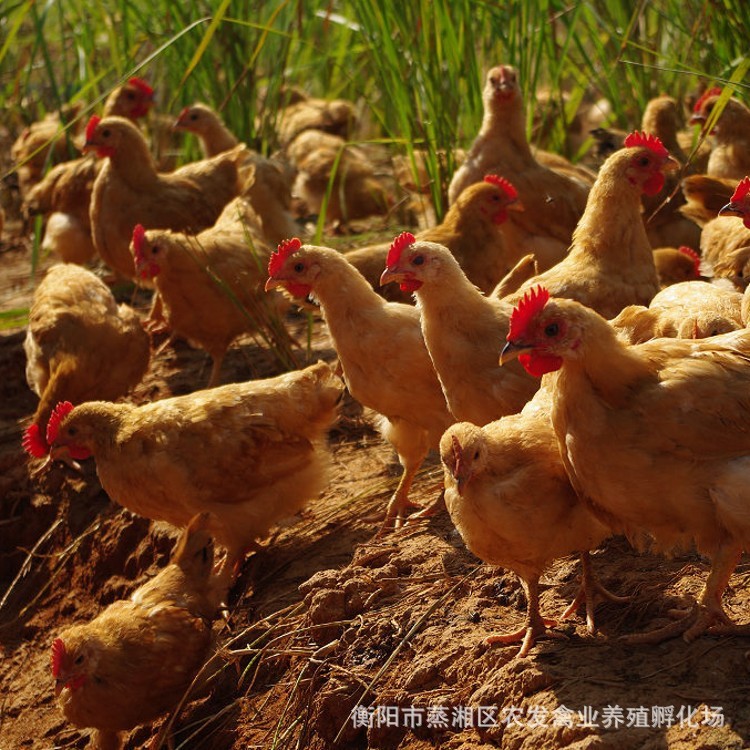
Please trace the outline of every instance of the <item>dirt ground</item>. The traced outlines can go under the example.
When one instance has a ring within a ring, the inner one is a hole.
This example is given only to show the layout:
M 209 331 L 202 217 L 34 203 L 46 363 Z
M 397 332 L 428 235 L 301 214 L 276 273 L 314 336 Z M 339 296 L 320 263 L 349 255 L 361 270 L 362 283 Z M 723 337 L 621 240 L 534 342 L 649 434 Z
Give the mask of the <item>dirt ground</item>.
M 568 748 L 719 750 L 750 747 L 750 639 L 703 637 L 688 645 L 678 638 L 655 646 L 632 646 L 618 640 L 622 635 L 656 627 L 682 595 L 697 595 L 708 572 L 706 561 L 694 555 L 668 559 L 634 552 L 624 540 L 614 537 L 593 555 L 596 571 L 609 590 L 634 596 L 630 605 L 602 604 L 597 611 L 598 635 L 588 636 L 582 615 L 558 626 L 565 639 L 540 640 L 525 659 L 516 658 L 517 646 L 483 646 L 486 634 L 518 628 L 526 611 L 523 590 L 514 574 L 485 565 L 468 553 L 444 510 L 427 520 L 374 539 L 377 524 L 371 517 L 383 511 L 400 473 L 393 452 L 373 429 L 371 416 L 349 399 L 329 440 L 336 463 L 329 488 L 292 523 L 279 529 L 250 560 L 232 595 L 228 621 L 215 626 L 219 646 L 216 677 L 206 694 L 190 697 L 175 715 L 129 733 L 127 749 L 162 746 L 154 739 L 171 733 L 172 747 L 211 750 L 286 748 L 478 749 L 499 747 L 514 750 Z M 37 401 L 24 380 L 23 330 L 0 334 L 0 681 L 0 750 L 86 747 L 88 734 L 69 725 L 55 703 L 48 655 L 55 635 L 71 623 L 87 621 L 112 601 L 126 596 L 167 562 L 176 532 L 138 517 L 109 501 L 99 485 L 91 459 L 80 475 L 63 466 L 32 479 L 19 439 Z M 209 367 L 207 355 L 179 342 L 154 358 L 146 378 L 130 397 L 137 403 L 194 390 L 206 383 Z M 12 224 L 0 244 L 0 310 L 29 304 L 29 243 Z M 557 561 L 542 579 L 542 614 L 560 615 L 578 588 L 579 562 L 571 558 Z M 224 365 L 223 382 L 276 374 L 272 358 L 249 338 L 234 346 Z M 743 559 L 724 598 L 729 613 L 741 622 L 749 620 L 748 563 Z M 440 495 L 441 470 L 433 457 L 414 484 L 413 500 L 424 505 Z M 311 358 L 335 359 L 321 322 L 315 318 Z M 306 317 L 290 314 L 288 326 L 301 342 L 306 338 Z

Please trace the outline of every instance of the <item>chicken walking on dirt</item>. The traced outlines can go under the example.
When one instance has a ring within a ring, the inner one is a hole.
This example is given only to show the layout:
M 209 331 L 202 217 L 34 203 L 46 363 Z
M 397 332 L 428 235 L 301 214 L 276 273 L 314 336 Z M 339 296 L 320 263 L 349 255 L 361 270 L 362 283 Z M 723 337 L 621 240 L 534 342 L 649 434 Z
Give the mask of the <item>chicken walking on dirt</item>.
M 326 433 L 335 420 L 344 385 L 325 362 L 268 379 L 226 385 L 139 406 L 92 401 L 75 407 L 65 401 L 55 409 L 46 428 L 51 460 L 71 462 L 93 456 L 102 486 L 112 500 L 143 516 L 184 527 L 196 512 L 212 511 L 211 532 L 229 550 L 224 569 L 233 570 L 277 522 L 296 513 L 326 487 L 330 459 Z
M 133 593 L 129 599 L 114 602 L 89 623 L 73 625 L 62 632 L 52 643 L 51 664 L 57 702 L 68 720 L 77 727 L 94 729 L 95 745 L 99 750 L 119 750 L 122 746 L 122 733 L 159 717 L 174 708 L 183 697 L 209 655 L 213 640 L 211 623 L 219 615 L 219 605 L 226 593 L 226 585 L 213 571 L 214 553 L 208 513 L 195 515 L 180 538 L 168 566 Z
M 118 305 L 108 287 L 93 273 L 75 264 L 61 264 L 52 267 L 35 290 L 24 347 L 26 355 L 26 376 L 28 384 L 40 398 L 32 423 L 25 433 L 26 444 L 41 456 L 48 451 L 43 435 L 52 411 L 59 401 L 115 400 L 124 395 L 142 379 L 149 365 L 149 342 L 138 315 L 127 305 Z
M 742 551 L 750 545 L 747 480 L 750 463 L 750 401 L 750 332 L 743 330 L 696 341 L 663 338 L 631 347 L 621 342 L 610 324 L 593 311 L 572 300 L 554 299 L 540 286 L 525 296 L 514 312 L 518 319 L 501 357 L 502 364 L 518 357 L 527 369 L 537 375 L 555 371 L 552 422 L 571 483 L 592 512 L 617 533 L 625 533 L 637 546 L 653 539 L 662 550 L 687 549 L 692 545 L 711 558 L 711 571 L 696 606 L 672 626 L 635 636 L 639 642 L 655 642 L 681 632 L 689 642 L 704 632 L 748 634 L 750 627 L 733 625 L 720 602 Z
M 445 502 L 451 517 L 470 551 L 486 562 L 513 570 L 522 580 L 527 596 L 527 623 L 515 633 L 492 635 L 485 639 L 486 644 L 522 642 L 518 657 L 525 657 L 540 636 L 564 637 L 549 629 L 557 623 L 541 617 L 539 610 L 539 579 L 544 569 L 556 558 L 577 552 L 582 554 L 582 581 L 580 593 L 560 618 L 570 617 L 581 602 L 586 601 L 588 631 L 595 632 L 594 607 L 597 595 L 619 602 L 628 600 L 611 595 L 593 578 L 588 552 L 611 534 L 608 528 L 596 519 L 579 499 L 571 486 L 561 459 L 551 421 L 552 388 L 543 386 L 519 414 L 507 416 L 481 427 L 467 422 L 455 424 L 443 435 L 440 446 L 445 478 Z
M 293 296 L 303 298 L 312 293 L 318 300 L 341 364 L 351 396 L 381 415 L 378 426 L 384 438 L 394 446 L 403 469 L 400 481 L 386 511 L 386 523 L 394 519 L 397 526 L 409 504 L 409 491 L 415 475 L 430 449 L 437 449 L 441 435 L 454 420 L 448 410 L 421 333 L 418 311 L 409 305 L 386 301 L 373 290 L 365 278 L 338 252 L 329 248 L 303 245 L 295 238 L 281 244 L 269 263 L 269 277 L 265 288 L 285 287 Z

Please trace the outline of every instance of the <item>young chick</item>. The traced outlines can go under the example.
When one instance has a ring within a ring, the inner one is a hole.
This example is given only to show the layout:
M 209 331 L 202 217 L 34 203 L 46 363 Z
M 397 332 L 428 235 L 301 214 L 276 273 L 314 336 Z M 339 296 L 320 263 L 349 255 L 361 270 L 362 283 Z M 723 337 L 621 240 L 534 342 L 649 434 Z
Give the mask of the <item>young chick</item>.
M 224 207 L 239 191 L 237 164 L 247 151 L 243 146 L 210 159 L 187 165 L 171 173 L 158 173 L 143 134 L 125 118 L 112 117 L 100 118 L 92 117 L 86 129 L 86 150 L 92 150 L 107 161 L 97 176 L 93 191 L 90 214 L 94 244 L 102 259 L 115 270 L 129 278 L 135 278 L 135 270 L 129 246 L 134 226 L 139 223 L 148 228 L 158 228 L 196 233 L 214 224 Z
M 337 407 L 344 385 L 327 364 L 320 362 L 305 369 L 262 380 L 227 385 L 138 406 L 90 401 L 74 408 L 66 402 L 55 409 L 46 430 L 51 460 L 80 460 L 93 455 L 101 484 L 111 499 L 138 514 L 183 528 L 197 511 L 212 511 L 211 532 L 229 550 L 224 570 L 233 569 L 276 522 L 297 512 L 308 500 L 317 496 L 326 486 L 330 457 L 326 443 L 327 431 L 337 417 Z
M 379 428 L 383 437 L 391 443 L 398 454 L 403 470 L 399 484 L 388 506 L 386 522 L 395 519 L 397 525 L 409 505 L 408 494 L 415 475 L 430 449 L 437 448 L 441 434 L 454 420 L 448 410 L 420 330 L 419 313 L 411 306 L 386 301 L 375 292 L 364 278 L 342 255 L 333 249 L 302 244 L 295 238 L 282 244 L 269 263 L 269 277 L 265 288 L 285 287 L 294 297 L 303 298 L 312 293 L 318 300 L 344 373 L 344 378 L 352 396 L 381 415 Z
M 265 330 L 272 326 L 272 304 L 263 294 L 263 283 L 270 249 L 260 234 L 257 216 L 247 201 L 238 197 L 228 205 L 216 225 L 194 236 L 163 230 L 146 230 L 139 224 L 134 228 L 131 246 L 134 255 L 136 272 L 140 278 L 153 280 L 161 302 L 164 319 L 170 330 L 206 350 L 214 361 L 207 388 L 219 385 L 222 361 L 231 342 L 243 332 Z
M 523 207 L 518 199 L 516 190 L 508 181 L 494 175 L 487 175 L 482 182 L 469 186 L 449 209 L 442 223 L 416 235 L 416 240 L 438 243 L 448 248 L 457 260 L 469 280 L 485 294 L 489 294 L 518 261 L 516 248 L 508 247 L 502 233 L 502 228 L 507 220 L 509 211 L 522 211 Z M 390 244 L 382 244 L 345 252 L 346 258 L 360 271 L 376 290 L 385 264 Z M 397 288 L 385 287 L 381 292 L 387 299 L 410 303 L 413 295 Z
M 212 573 L 214 554 L 208 513 L 194 516 L 178 541 L 169 565 L 125 600 L 114 602 L 90 622 L 69 627 L 52 643 L 51 663 L 57 702 L 68 720 L 79 728 L 94 728 L 97 747 L 107 750 L 118 750 L 122 745 L 121 733 L 157 718 L 172 709 L 181 700 L 208 656 L 212 642 L 211 622 L 218 616 L 219 604 L 226 594 L 226 587 L 221 579 Z
M 136 313 L 125 304 L 118 306 L 109 288 L 91 272 L 75 264 L 61 264 L 52 267 L 35 290 L 24 347 L 27 361 L 26 376 L 29 386 L 40 398 L 31 426 L 26 433 L 26 439 L 38 453 L 46 454 L 44 431 L 53 408 L 60 401 L 114 400 L 124 395 L 141 380 L 149 364 L 149 340 Z
M 542 286 L 526 295 L 513 312 L 516 323 L 501 356 L 501 363 L 518 357 L 529 371 L 538 375 L 559 370 L 554 386 L 552 421 L 566 470 L 579 495 L 592 511 L 616 533 L 625 533 L 635 542 L 653 539 L 662 550 L 695 547 L 711 558 L 711 572 L 697 604 L 681 622 L 639 640 L 657 641 L 683 630 L 688 642 L 710 628 L 719 633 L 747 634 L 750 626 L 733 626 L 720 601 L 742 551 L 750 545 L 750 517 L 746 481 L 750 443 L 748 390 L 750 386 L 750 332 L 742 330 L 697 341 L 661 338 L 632 347 L 619 340 L 613 327 L 595 312 L 573 300 L 551 299 Z
M 552 392 L 550 387 L 541 389 L 519 414 L 507 416 L 481 427 L 464 421 L 450 427 L 441 438 L 440 448 L 445 480 L 445 501 L 452 520 L 470 551 L 486 562 L 513 570 L 522 580 L 527 596 L 527 620 L 525 626 L 515 633 L 489 636 L 484 643 L 509 643 L 523 641 L 518 657 L 526 656 L 537 637 L 555 634 L 547 629 L 557 622 L 541 618 L 539 610 L 539 579 L 546 566 L 556 558 L 576 552 L 586 553 L 609 535 L 608 529 L 591 515 L 572 488 L 564 468 L 551 422 Z M 586 558 L 583 569 L 582 594 L 562 616 L 569 616 L 582 598 L 586 596 L 589 631 L 594 633 L 593 608 L 595 592 L 605 593 L 603 588 L 591 580 L 589 562 Z

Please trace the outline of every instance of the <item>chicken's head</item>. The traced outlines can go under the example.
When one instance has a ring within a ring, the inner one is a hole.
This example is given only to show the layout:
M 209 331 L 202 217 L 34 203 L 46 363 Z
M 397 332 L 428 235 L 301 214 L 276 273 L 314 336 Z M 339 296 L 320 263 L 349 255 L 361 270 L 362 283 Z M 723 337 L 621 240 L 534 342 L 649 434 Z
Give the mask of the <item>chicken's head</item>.
M 204 133 L 210 123 L 210 110 L 206 107 L 196 103 L 195 105 L 183 108 L 179 114 L 172 127 L 176 130 L 182 130 L 195 133 Z
M 723 90 L 717 86 L 706 91 L 696 102 L 688 124 L 695 125 L 700 125 L 703 127 L 711 115 L 714 107 Z M 711 132 L 714 132 L 716 124 Z
M 475 202 L 480 213 L 489 217 L 496 224 L 503 224 L 508 218 L 508 211 L 523 211 L 524 207 L 518 197 L 517 190 L 509 181 L 502 177 L 492 174 L 487 174 L 482 182 L 471 186 L 461 194 L 457 200 L 455 205 L 468 201 Z
M 54 640 L 51 649 L 51 666 L 52 674 L 55 680 L 55 695 L 59 696 L 62 691 L 66 689 L 73 693 L 84 686 L 95 665 L 97 650 L 97 644 L 84 638 L 83 639 L 69 632 L 65 640 L 59 637 Z
M 413 235 L 408 232 L 404 232 L 395 238 L 389 250 L 386 260 L 386 267 L 381 275 L 380 282 L 381 286 L 391 282 L 398 282 L 402 291 L 409 292 L 414 292 L 420 289 L 426 281 L 434 280 L 438 278 L 448 259 L 455 263 L 455 259 L 447 248 L 440 244 L 424 241 L 416 241 Z
M 731 197 L 731 201 L 720 209 L 719 215 L 723 215 L 740 216 L 743 220 L 744 226 L 750 229 L 750 176 L 747 176 L 740 181 Z
M 265 290 L 281 287 L 286 289 L 293 296 L 297 298 L 307 297 L 312 291 L 321 269 L 315 257 L 315 251 L 312 246 L 302 245 L 300 240 L 295 237 L 284 241 L 278 245 L 277 251 L 270 256 L 268 267 L 269 277 L 265 285 Z
M 582 329 L 576 318 L 567 308 L 570 304 L 583 308 L 580 304 L 566 300 L 558 300 L 550 301 L 549 292 L 540 285 L 527 292 L 516 305 L 511 316 L 507 342 L 501 353 L 499 362 L 502 365 L 516 357 L 529 374 L 540 377 L 546 373 L 560 369 L 566 357 L 576 357 L 582 342 Z
M 509 65 L 501 65 L 491 68 L 487 73 L 483 96 L 485 102 L 485 106 L 495 103 L 507 103 L 513 100 L 517 95 L 520 96 L 520 88 L 518 82 L 517 72 L 515 68 Z
M 117 141 L 115 135 L 111 129 L 101 125 L 102 118 L 94 115 L 90 118 L 85 131 L 85 143 L 82 150 L 85 154 L 93 150 L 99 158 L 111 157 L 115 154 Z
M 136 77 L 132 77 L 120 87 L 114 91 L 108 103 L 107 110 L 109 114 L 124 117 L 133 120 L 147 115 L 154 101 L 154 90 L 144 79 Z
M 665 171 L 671 171 L 679 168 L 679 163 L 671 156 L 658 137 L 647 133 L 634 131 L 625 138 L 623 152 L 616 152 L 610 158 L 616 166 L 624 161 L 625 176 L 630 183 L 640 188 L 642 192 L 648 195 L 656 195 L 663 189 L 665 180 Z
M 466 487 L 474 476 L 483 469 L 486 456 L 486 442 L 482 428 L 468 422 L 453 424 L 443 435 L 440 442 L 440 455 L 444 468 L 454 480 L 459 493 Z
M 147 238 L 145 229 L 140 223 L 134 227 L 131 243 L 131 252 L 133 253 L 136 273 L 141 279 L 149 279 L 158 275 L 162 269 L 157 260 L 161 255 L 162 250 L 159 244 L 151 241 Z
M 51 415 L 48 422 L 46 434 L 46 439 L 50 449 L 50 455 L 53 460 L 60 460 L 77 468 L 76 460 L 89 458 L 92 454 L 90 446 L 93 445 L 93 428 L 76 410 L 71 403 L 66 401 L 58 403 Z M 79 415 L 84 419 L 79 419 Z

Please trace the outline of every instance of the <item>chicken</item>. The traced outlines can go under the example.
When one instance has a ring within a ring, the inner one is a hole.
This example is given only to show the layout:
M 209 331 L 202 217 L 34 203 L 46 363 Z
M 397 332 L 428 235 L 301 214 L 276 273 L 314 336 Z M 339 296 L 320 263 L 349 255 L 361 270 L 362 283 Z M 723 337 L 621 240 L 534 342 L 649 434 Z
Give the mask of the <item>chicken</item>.
M 402 290 L 415 292 L 423 337 L 450 410 L 457 421 L 468 421 L 480 426 L 520 410 L 536 391 L 538 384 L 519 367 L 503 369 L 497 367 L 497 358 L 508 330 L 511 307 L 505 302 L 483 295 L 468 279 L 451 253 L 443 245 L 415 240 L 414 236 L 405 231 L 394 241 L 386 261 L 386 267 L 381 277 L 381 283 L 400 282 Z
M 59 401 L 114 400 L 124 395 L 141 380 L 149 364 L 149 340 L 136 313 L 125 304 L 118 306 L 109 288 L 91 272 L 74 264 L 61 264 L 52 267 L 36 288 L 29 315 L 29 321 L 24 347 L 27 361 L 26 376 L 29 386 L 40 398 L 31 426 L 27 429 L 25 439 L 38 455 L 47 453 L 44 431 L 53 408 Z
M 320 362 L 305 369 L 262 380 L 231 384 L 137 406 L 96 401 L 72 407 L 69 401 L 57 406 L 48 423 L 49 460 L 75 461 L 94 456 L 100 483 L 111 499 L 138 514 L 184 528 L 195 513 L 210 510 L 215 518 L 209 524 L 212 535 L 229 550 L 223 569 L 234 571 L 245 556 L 277 521 L 294 514 L 325 488 L 330 457 L 326 444 L 327 430 L 335 420 L 344 385 L 326 363 Z
M 211 624 L 218 614 L 219 604 L 227 591 L 220 578 L 212 573 L 214 553 L 207 512 L 195 516 L 180 537 L 169 564 L 152 579 L 136 590 L 129 599 L 113 602 L 92 621 L 67 628 L 52 642 L 51 663 L 57 703 L 69 721 L 79 728 L 94 728 L 95 744 L 101 750 L 117 750 L 122 747 L 122 733 L 165 714 L 180 702 L 209 655 L 213 640 Z
M 648 308 L 637 306 L 627 307 L 611 322 L 623 340 L 631 344 L 641 343 L 657 337 L 701 339 L 743 328 L 742 306 L 743 294 L 701 281 L 686 281 L 666 287 L 655 296 Z
M 555 266 L 526 282 L 511 300 L 515 302 L 532 286 L 542 284 L 555 296 L 576 299 L 607 317 L 613 317 L 629 304 L 647 305 L 659 289 L 653 255 L 641 215 L 641 193 L 658 193 L 664 185 L 664 172 L 675 167 L 676 163 L 656 137 L 632 132 L 626 140 L 624 148 L 612 154 L 602 167 L 591 191 L 585 212 L 575 231 L 567 257 Z
M 227 127 L 217 112 L 201 102 L 182 109 L 173 125 L 174 129 L 193 133 L 199 138 L 204 156 L 211 157 L 232 149 L 238 145 L 239 141 Z
M 591 130 L 590 134 L 593 140 L 593 144 L 588 155 L 588 161 L 598 170 L 605 161 L 616 151 L 622 148 L 624 140 L 628 133 L 615 128 L 598 127 Z
M 653 249 L 654 263 L 661 288 L 682 282 L 701 279 L 701 258 L 691 247 L 685 246 L 678 247 L 662 247 Z
M 20 188 L 23 196 L 41 179 L 48 163 L 64 162 L 71 158 L 73 151 L 69 140 L 82 134 L 74 127 L 82 109 L 81 102 L 62 109 L 63 120 L 55 113 L 48 115 L 45 119 L 33 124 L 23 132 L 12 146 L 11 156 L 18 166 Z M 153 101 L 154 91 L 144 79 L 134 77 L 112 90 L 106 100 L 103 109 L 103 116 L 119 116 L 134 120 L 146 115 Z M 70 133 L 61 138 L 64 128 L 71 128 Z
M 304 298 L 312 293 L 318 300 L 341 365 L 347 386 L 353 397 L 379 414 L 378 427 L 384 438 L 394 446 L 403 469 L 399 483 L 386 511 L 386 524 L 393 520 L 397 526 L 409 504 L 408 495 L 415 475 L 430 449 L 437 449 L 442 432 L 454 421 L 448 410 L 421 333 L 418 312 L 411 306 L 386 301 L 375 292 L 361 274 L 338 252 L 329 248 L 303 245 L 295 238 L 281 245 L 271 259 L 266 289 L 283 287 L 295 297 Z
M 442 244 L 450 250 L 471 282 L 488 295 L 511 269 L 513 264 L 508 262 L 509 255 L 515 257 L 518 253 L 507 251 L 501 228 L 508 218 L 508 211 L 523 210 L 514 187 L 508 181 L 493 175 L 488 175 L 480 182 L 468 187 L 448 210 L 442 223 L 435 227 L 423 231 L 416 235 L 416 239 Z M 377 290 L 390 244 L 381 244 L 346 252 L 346 257 Z M 394 301 L 411 302 L 411 293 L 399 291 L 395 292 L 382 291 L 385 297 Z
M 579 181 L 562 176 L 541 165 L 534 159 L 526 137 L 524 109 L 516 72 L 511 66 L 504 65 L 490 69 L 483 92 L 484 117 L 480 131 L 471 148 L 466 160 L 452 177 L 448 193 L 449 203 L 453 204 L 463 190 L 471 184 L 481 181 L 486 174 L 493 173 L 508 179 L 516 188 L 526 211 L 510 216 L 504 236 L 514 235 L 511 244 L 519 255 L 509 259 L 512 265 L 525 254 L 534 253 L 541 269 L 545 270 L 564 257 L 576 225 L 586 206 L 588 188 Z
M 303 200 L 309 212 L 316 214 L 325 213 L 327 223 L 342 224 L 368 216 L 386 214 L 394 202 L 382 180 L 377 176 L 374 168 L 361 149 L 349 148 L 343 138 L 315 130 L 304 130 L 287 146 L 287 155 L 298 171 L 292 192 Z
M 92 116 L 86 130 L 86 150 L 95 150 L 99 157 L 107 159 L 94 184 L 90 213 L 94 245 L 104 261 L 117 272 L 129 278 L 134 278 L 135 270 L 129 246 L 134 226 L 139 223 L 148 228 L 162 228 L 196 233 L 214 224 L 224 207 L 239 192 L 237 164 L 247 149 L 243 146 L 210 159 L 186 165 L 172 173 L 158 173 L 144 137 L 133 124 L 124 118 L 108 117 L 101 119 Z
M 214 361 L 207 388 L 219 385 L 222 361 L 231 342 L 243 332 L 266 331 L 273 328 L 273 307 L 263 294 L 263 285 L 270 248 L 260 235 L 258 219 L 248 202 L 239 197 L 229 203 L 216 225 L 193 237 L 168 230 L 145 230 L 141 224 L 135 226 L 131 245 L 134 253 L 136 273 L 142 278 L 153 280 L 160 298 L 165 322 L 173 333 L 184 337 L 207 351 Z
M 277 126 L 279 140 L 282 146 L 287 146 L 302 132 L 312 129 L 319 130 L 346 139 L 351 136 L 357 121 L 355 104 L 343 99 L 328 100 L 309 97 L 306 93 L 296 88 L 290 87 L 281 95 L 285 104 L 280 111 Z
M 557 621 L 542 619 L 539 610 L 539 579 L 546 566 L 556 558 L 576 552 L 586 553 L 609 535 L 608 529 L 591 514 L 572 489 L 560 457 L 550 417 L 552 405 L 551 389 L 543 387 L 519 414 L 510 415 L 481 427 L 466 421 L 450 426 L 441 439 L 440 448 L 445 480 L 445 502 L 452 520 L 470 551 L 486 562 L 512 569 L 522 579 L 527 599 L 527 618 L 525 626 L 515 633 L 494 635 L 485 639 L 485 644 L 523 642 L 518 657 L 525 657 L 537 638 L 545 634 L 556 636 L 555 632 L 548 630 Z M 593 609 L 595 592 L 615 599 L 591 579 L 590 563 L 586 554 L 582 561 L 584 577 L 581 594 L 561 618 L 570 616 L 582 598 L 586 597 L 589 632 L 594 632 Z
M 730 200 L 737 183 L 736 179 L 713 178 L 703 174 L 688 175 L 682 180 L 681 187 L 686 203 L 680 207 L 680 212 L 696 224 L 701 227 L 717 216 L 720 209 Z
M 729 98 L 709 134 L 713 141 L 706 172 L 709 177 L 727 178 L 739 180 L 750 173 L 750 109 L 736 98 Z M 722 92 L 718 87 L 707 91 L 697 102 L 690 120 L 690 124 L 700 124 L 705 127 Z
M 41 247 L 43 251 L 57 254 L 64 262 L 85 263 L 95 256 L 89 212 L 93 185 L 101 165 L 93 156 L 89 155 L 81 158 L 63 162 L 55 167 L 26 193 L 24 200 L 24 210 L 27 215 L 45 214 L 47 218 Z M 133 122 L 147 114 L 153 100 L 153 90 L 143 79 L 131 78 L 127 83 L 113 91 L 105 104 L 104 114 L 125 117 Z
M 748 389 L 750 385 L 750 332 L 743 330 L 701 340 L 659 339 L 632 347 L 618 340 L 614 328 L 596 313 L 573 300 L 549 299 L 548 291 L 540 287 L 527 294 L 514 310 L 514 325 L 500 360 L 503 364 L 517 357 L 534 374 L 559 371 L 554 382 L 552 420 L 565 466 L 574 488 L 593 513 L 616 533 L 624 533 L 637 544 L 652 538 L 661 549 L 689 548 L 693 544 L 712 559 L 710 575 L 696 605 L 687 617 L 661 631 L 651 632 L 638 640 L 657 641 L 680 630 L 688 642 L 718 623 L 715 632 L 744 632 L 730 623 L 720 601 L 740 554 L 750 541 L 745 474 L 750 450 Z

